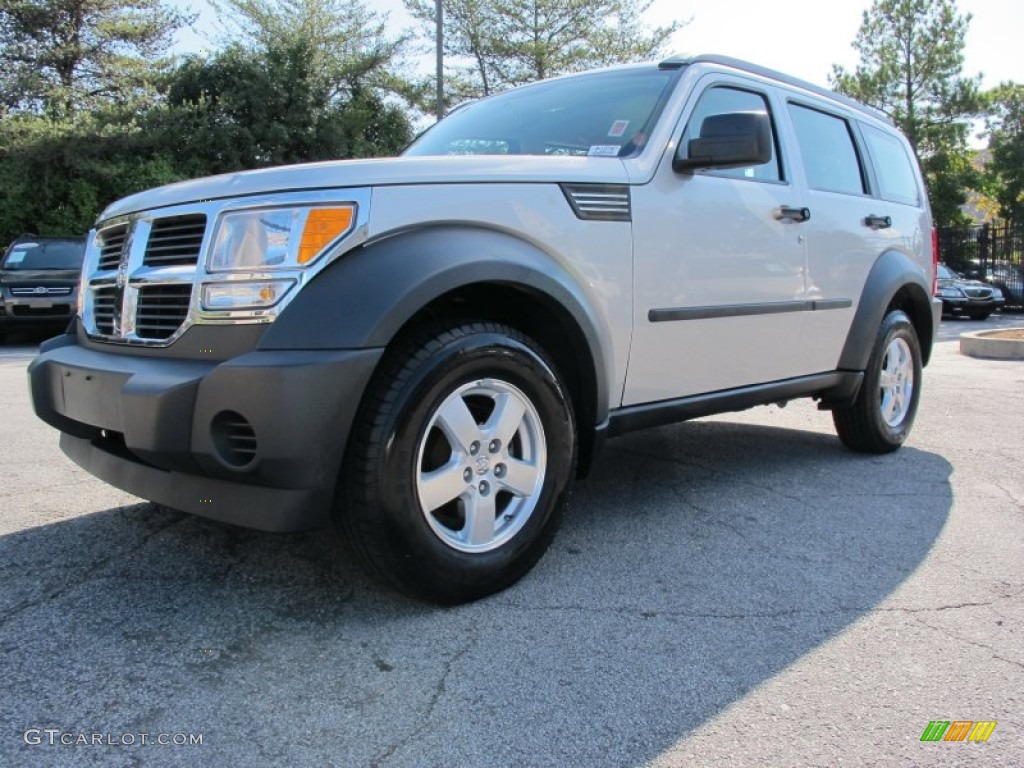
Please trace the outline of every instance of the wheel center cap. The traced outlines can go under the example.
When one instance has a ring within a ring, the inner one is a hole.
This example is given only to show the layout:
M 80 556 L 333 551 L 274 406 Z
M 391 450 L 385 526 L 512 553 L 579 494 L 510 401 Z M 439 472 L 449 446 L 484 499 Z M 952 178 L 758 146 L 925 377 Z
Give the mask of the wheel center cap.
M 489 458 L 485 456 L 482 456 L 475 459 L 474 464 L 476 475 L 486 475 L 490 470 L 490 462 Z

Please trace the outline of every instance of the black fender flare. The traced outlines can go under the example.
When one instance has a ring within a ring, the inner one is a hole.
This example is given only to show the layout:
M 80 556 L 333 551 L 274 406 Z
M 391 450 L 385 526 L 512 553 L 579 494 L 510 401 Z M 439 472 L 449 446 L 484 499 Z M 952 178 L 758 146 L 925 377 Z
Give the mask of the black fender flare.
M 568 313 L 586 341 L 592 363 L 596 400 L 596 425 L 606 419 L 609 405 L 608 359 L 602 340 L 611 337 L 577 279 L 551 256 L 529 242 L 500 231 L 477 227 L 441 225 L 405 231 L 366 243 L 340 257 L 306 285 L 269 328 L 260 341 L 260 349 L 352 349 L 385 347 L 411 318 L 430 302 L 456 289 L 474 284 L 497 283 L 512 285 L 550 298 Z
M 887 309 L 898 292 L 904 290 L 913 310 L 913 319 L 917 327 L 923 331 L 919 336 L 924 364 L 928 362 L 934 336 L 933 317 L 931 305 L 931 288 L 919 265 L 904 253 L 897 251 L 886 251 L 881 254 L 872 266 L 865 283 L 838 365 L 840 370 L 861 371 L 866 369 L 873 344 Z

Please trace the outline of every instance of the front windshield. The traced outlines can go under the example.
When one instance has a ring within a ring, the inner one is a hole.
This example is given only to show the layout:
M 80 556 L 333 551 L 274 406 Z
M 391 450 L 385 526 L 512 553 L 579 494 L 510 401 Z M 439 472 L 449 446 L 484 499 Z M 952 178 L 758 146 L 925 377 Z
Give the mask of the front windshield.
M 539 83 L 487 98 L 458 109 L 424 134 L 405 151 L 405 156 L 470 155 L 542 155 L 624 157 L 642 148 L 663 107 L 677 71 L 648 68 L 606 71 Z
M 13 245 L 4 260 L 2 268 L 8 270 L 76 270 L 81 268 L 84 252 L 84 243 L 79 241 L 51 241 L 49 242 L 23 242 Z

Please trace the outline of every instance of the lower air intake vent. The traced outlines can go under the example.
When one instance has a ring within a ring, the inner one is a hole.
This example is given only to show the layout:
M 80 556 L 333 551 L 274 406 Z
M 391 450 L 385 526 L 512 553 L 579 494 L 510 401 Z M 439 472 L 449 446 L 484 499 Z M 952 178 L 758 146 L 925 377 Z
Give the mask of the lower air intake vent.
M 257 450 L 257 439 L 252 425 L 241 415 L 233 411 L 221 411 L 212 419 L 211 430 L 212 441 L 219 457 L 230 466 L 238 468 L 246 467 L 254 461 Z

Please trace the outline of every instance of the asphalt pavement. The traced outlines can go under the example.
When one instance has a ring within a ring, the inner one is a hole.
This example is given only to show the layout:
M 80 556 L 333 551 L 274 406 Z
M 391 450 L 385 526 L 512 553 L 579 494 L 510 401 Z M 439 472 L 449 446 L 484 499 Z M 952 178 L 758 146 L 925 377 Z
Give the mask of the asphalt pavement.
M 863 457 L 846 452 L 833 435 L 830 417 L 802 401 L 637 433 L 611 442 L 589 480 L 579 484 L 561 532 L 539 566 L 513 589 L 472 605 L 443 609 L 405 599 L 366 579 L 324 534 L 274 535 L 242 530 L 155 507 L 102 484 L 61 456 L 55 432 L 32 415 L 24 380 L 32 346 L 0 346 L 0 766 L 587 766 L 1024 766 L 1024 364 L 960 357 L 956 337 L 967 329 L 1024 324 L 1022 317 L 946 323 L 925 379 L 919 419 L 908 445 L 889 457 Z M 997 721 L 987 743 L 920 741 L 929 721 Z

